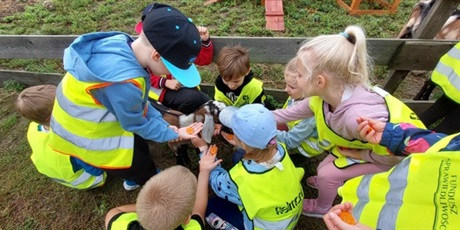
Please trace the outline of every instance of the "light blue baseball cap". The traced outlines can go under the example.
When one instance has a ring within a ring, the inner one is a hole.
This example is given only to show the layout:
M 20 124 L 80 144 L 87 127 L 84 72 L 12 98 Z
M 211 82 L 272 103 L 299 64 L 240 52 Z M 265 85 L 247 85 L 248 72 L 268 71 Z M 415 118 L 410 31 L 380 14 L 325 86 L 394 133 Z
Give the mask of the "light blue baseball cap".
M 276 121 L 274 116 L 271 111 L 270 111 L 261 104 L 249 104 L 243 106 L 240 108 L 229 106 L 222 110 L 219 115 L 219 119 L 222 124 L 232 129 L 237 138 L 250 147 L 261 149 L 265 149 L 269 143 L 277 134 Z

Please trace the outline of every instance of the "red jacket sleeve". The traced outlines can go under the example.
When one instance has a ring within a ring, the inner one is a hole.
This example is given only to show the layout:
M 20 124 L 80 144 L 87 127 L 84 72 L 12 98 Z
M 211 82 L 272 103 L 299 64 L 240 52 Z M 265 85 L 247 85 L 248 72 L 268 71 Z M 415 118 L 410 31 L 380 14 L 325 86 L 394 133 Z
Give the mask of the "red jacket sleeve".
M 212 62 L 213 54 L 213 46 L 210 38 L 209 40 L 202 43 L 202 47 L 194 63 L 197 65 L 201 66 L 208 65 Z
M 165 78 L 161 76 L 156 75 L 151 72 L 149 68 L 148 71 L 150 75 L 150 83 L 151 87 L 157 88 L 160 89 L 165 87 L 165 85 L 166 79 L 171 79 L 171 75 L 167 75 L 166 78 Z

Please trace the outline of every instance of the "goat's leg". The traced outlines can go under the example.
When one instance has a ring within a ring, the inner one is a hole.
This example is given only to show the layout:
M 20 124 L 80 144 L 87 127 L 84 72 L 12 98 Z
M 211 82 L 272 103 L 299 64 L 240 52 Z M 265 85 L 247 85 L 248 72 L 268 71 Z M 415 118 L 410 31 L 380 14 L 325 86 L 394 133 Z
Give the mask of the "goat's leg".
M 177 165 L 181 165 L 189 168 L 191 161 L 188 155 L 188 145 L 186 144 L 182 144 L 184 145 L 180 145 L 176 152 L 176 163 Z

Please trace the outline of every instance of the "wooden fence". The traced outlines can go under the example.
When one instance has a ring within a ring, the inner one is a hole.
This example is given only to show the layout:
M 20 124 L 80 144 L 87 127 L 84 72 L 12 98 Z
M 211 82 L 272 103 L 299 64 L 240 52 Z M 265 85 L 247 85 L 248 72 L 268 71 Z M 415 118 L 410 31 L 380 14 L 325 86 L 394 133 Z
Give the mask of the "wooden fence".
M 432 70 L 438 62 L 439 58 L 459 41 L 421 39 L 377 39 L 369 38 L 367 41 L 370 54 L 377 66 L 386 66 L 389 70 L 396 71 L 425 70 Z M 63 51 L 77 36 L 73 35 L 56 36 L 48 35 L 0 35 L 0 59 L 62 59 Z M 223 46 L 239 44 L 250 49 L 251 63 L 285 63 L 293 57 L 303 42 L 309 39 L 300 37 L 288 38 L 246 37 L 213 37 L 215 57 Z M 60 80 L 63 73 L 42 73 L 8 70 L 0 70 L 0 83 L 11 79 L 27 85 L 48 84 L 57 84 Z M 396 90 L 401 80 L 399 75 L 389 75 L 383 88 L 392 93 Z M 417 114 L 427 108 L 433 102 L 429 101 L 418 101 L 404 100 Z M 273 89 L 266 89 L 267 93 L 282 101 L 287 97 L 283 91 Z M 202 89 L 208 94 L 213 95 L 213 89 L 212 85 L 203 84 Z

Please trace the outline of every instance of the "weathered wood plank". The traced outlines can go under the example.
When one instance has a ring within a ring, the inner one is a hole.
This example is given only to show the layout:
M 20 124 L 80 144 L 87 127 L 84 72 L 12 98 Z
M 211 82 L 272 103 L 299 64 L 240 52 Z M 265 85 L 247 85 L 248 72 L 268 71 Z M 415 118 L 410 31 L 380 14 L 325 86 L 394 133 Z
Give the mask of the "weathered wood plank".
M 395 70 L 433 70 L 437 63 L 440 57 L 449 51 L 459 41 L 447 41 L 444 43 L 436 43 L 430 42 L 433 40 L 406 40 L 399 51 L 396 55 L 394 59 L 389 63 L 388 69 Z
M 450 16 L 457 8 L 460 3 L 460 0 L 444 0 L 440 1 L 436 1 L 431 8 L 428 14 L 420 24 L 417 30 L 414 35 L 414 38 L 423 39 L 430 39 L 434 38 L 439 31 Z
M 29 86 L 45 84 L 52 84 L 57 85 L 60 81 L 63 75 L 64 74 L 52 73 L 42 73 L 23 71 L 0 70 L 0 85 L 2 85 L 4 81 L 11 80 L 13 80 L 22 84 Z
M 40 73 L 21 71 L 14 71 L 0 70 L 0 84 L 7 80 L 13 80 L 26 85 L 29 86 L 44 84 L 52 84 L 57 85 L 62 78 L 62 74 L 48 73 Z M 403 100 L 413 111 L 419 114 L 425 110 L 431 105 L 433 104 L 433 101 L 423 101 Z M 276 100 L 281 103 L 285 102 L 288 96 L 285 91 L 276 89 L 270 89 L 266 88 L 265 91 L 267 95 L 271 95 Z M 201 84 L 200 86 L 201 90 L 212 97 L 214 94 L 214 85 L 210 84 Z
M 0 49 L 0 58 L 5 59 L 17 58 L 24 59 L 62 59 L 63 51 L 76 37 L 75 35 L 52 35 L 48 36 L 40 35 L 0 35 L 0 44 L 2 44 L 2 49 Z M 274 38 L 262 37 L 213 37 L 214 48 L 214 58 L 217 58 L 218 53 L 222 47 L 229 45 L 241 45 L 250 49 L 251 58 L 251 62 L 256 63 L 287 63 L 296 53 L 303 41 L 310 39 L 308 38 L 292 38 L 278 37 Z M 413 42 L 413 40 L 397 39 L 380 39 L 368 38 L 368 45 L 369 52 L 376 65 L 389 66 L 393 68 L 408 69 L 414 68 L 421 69 L 425 66 L 432 66 L 436 63 L 440 56 L 435 53 L 431 55 L 433 60 L 431 64 L 429 57 L 425 62 L 398 62 L 398 65 L 392 66 L 393 61 L 403 44 L 407 41 Z M 417 49 L 424 52 L 431 47 L 438 47 L 443 48 L 453 46 L 453 42 L 444 40 L 440 41 L 427 40 L 425 41 L 421 40 L 419 46 L 413 53 L 411 46 L 400 59 L 411 56 L 429 56 L 424 53 L 416 53 Z
M 417 30 L 413 36 L 414 39 L 433 39 L 440 30 L 452 12 L 456 9 L 460 2 L 460 0 L 445 0 L 441 1 L 436 1 L 432 7 L 428 14 L 419 26 Z M 405 78 L 409 72 L 410 68 L 399 70 L 393 68 L 397 71 L 391 71 L 387 76 L 383 88 L 390 93 L 392 93 L 396 90 L 399 85 Z M 425 55 L 437 61 L 434 63 L 437 63 L 441 56 L 430 55 L 432 53 L 419 53 L 423 56 Z M 420 68 L 419 66 L 414 64 L 415 70 Z

